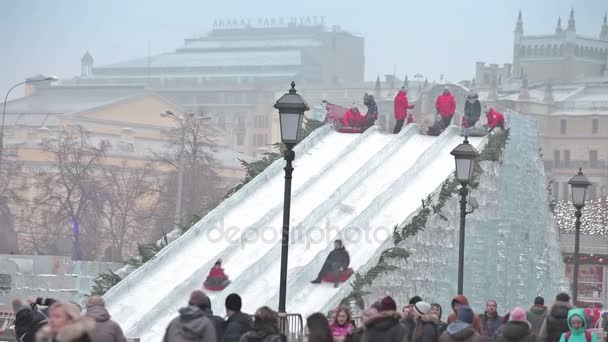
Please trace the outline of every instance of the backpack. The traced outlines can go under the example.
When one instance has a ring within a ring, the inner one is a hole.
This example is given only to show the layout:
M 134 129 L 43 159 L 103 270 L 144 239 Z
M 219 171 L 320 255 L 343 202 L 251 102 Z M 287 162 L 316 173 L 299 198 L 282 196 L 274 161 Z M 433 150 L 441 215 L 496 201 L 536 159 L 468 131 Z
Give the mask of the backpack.
M 587 342 L 591 342 L 592 340 L 591 332 L 587 330 L 585 332 L 585 337 Z M 565 333 L 565 341 L 568 342 L 568 341 L 571 336 L 571 332 L 569 331 Z

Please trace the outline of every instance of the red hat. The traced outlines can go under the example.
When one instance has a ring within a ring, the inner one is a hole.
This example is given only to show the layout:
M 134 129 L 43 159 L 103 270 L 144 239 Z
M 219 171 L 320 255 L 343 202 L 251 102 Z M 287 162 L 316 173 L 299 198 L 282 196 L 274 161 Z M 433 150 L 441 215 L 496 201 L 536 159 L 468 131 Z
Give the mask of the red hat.
M 393 298 L 389 296 L 385 296 L 381 301 L 381 307 L 380 311 L 395 311 L 397 310 L 397 306 Z

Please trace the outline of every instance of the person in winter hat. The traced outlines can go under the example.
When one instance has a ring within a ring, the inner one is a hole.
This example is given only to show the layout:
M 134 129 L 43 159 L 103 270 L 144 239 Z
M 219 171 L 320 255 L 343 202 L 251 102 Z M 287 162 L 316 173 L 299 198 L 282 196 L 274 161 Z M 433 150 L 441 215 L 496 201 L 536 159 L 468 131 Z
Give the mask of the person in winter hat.
M 218 316 L 214 315 L 212 310 L 210 298 L 202 291 L 198 290 L 191 293 L 190 299 L 188 304 L 191 305 L 196 306 L 202 310 L 205 316 L 213 322 L 216 334 L 216 338 L 219 342 L 222 340 L 224 327 L 224 319 Z
M 565 293 L 561 293 L 556 296 L 555 301 L 549 310 L 547 315 L 540 330 L 539 337 L 542 342 L 558 342 L 563 334 L 569 330 L 568 319 L 568 313 L 572 306 L 570 303 L 570 296 Z
M 87 299 L 85 304 L 86 308 L 86 312 L 85 316 L 94 319 L 96 323 L 94 329 L 90 335 L 94 342 L 126 342 L 126 339 L 120 326 L 115 321 L 111 320 L 111 317 L 105 307 L 105 302 L 101 296 L 92 296 Z
M 431 313 L 431 304 L 424 301 L 420 301 L 414 305 L 415 311 L 417 316 L 418 316 L 416 328 L 415 328 L 411 342 L 437 342 L 439 337 L 438 333 L 439 329 L 440 322 L 438 317 Z
M 378 118 L 378 110 L 377 105 L 374 99 L 374 96 L 366 93 L 364 97 L 364 104 L 368 109 L 366 115 L 367 123 L 368 127 L 369 127 L 373 126 Z
M 477 334 L 472 324 L 475 319 L 475 313 L 466 305 L 459 305 L 457 311 L 456 320 L 449 324 L 445 332 L 439 337 L 439 342 L 482 342 L 483 338 Z
M 527 319 L 526 311 L 522 308 L 516 306 L 509 314 L 509 321 L 499 328 L 496 333 L 495 338 L 495 342 L 514 342 L 518 341 L 525 342 L 536 342 L 537 338 L 535 334 L 532 333 L 530 324 Z
M 527 318 L 531 325 L 531 329 L 532 333 L 538 336 L 540 332 L 543 323 L 546 317 L 548 312 L 548 308 L 544 304 L 544 297 L 539 296 L 534 299 L 534 304 L 527 313 Z
M 237 294 L 232 293 L 226 297 L 225 304 L 226 311 L 228 318 L 224 325 L 222 342 L 239 342 L 242 335 L 243 335 L 252 328 L 252 318 L 248 315 L 241 312 L 242 304 L 242 298 Z
M 80 308 L 74 304 L 67 302 L 60 302 L 56 301 L 49 308 L 49 313 L 48 324 L 39 330 L 36 337 L 36 342 L 92 342 L 91 334 L 95 327 L 95 321 L 90 318 L 81 316 Z
M 410 105 L 407 96 L 407 89 L 403 86 L 397 94 L 394 99 L 394 115 L 396 122 L 394 129 L 394 134 L 398 134 L 401 130 L 408 116 L 408 109 L 414 109 L 414 104 Z
M 489 337 L 493 337 L 498 328 L 503 324 L 503 318 L 498 314 L 497 309 L 497 304 L 495 300 L 489 300 L 486 304 L 486 311 L 481 315 L 479 317 L 482 323 L 484 334 L 482 335 Z
M 36 342 L 36 334 L 41 328 L 47 324 L 47 317 L 44 315 L 35 308 L 24 304 L 18 298 L 12 301 L 13 314 L 15 314 L 14 329 L 16 339 L 20 342 Z
M 448 87 L 446 86 L 442 94 L 437 97 L 435 104 L 438 116 L 439 114 L 443 120 L 444 127 L 448 127 L 451 123 L 451 121 L 456 109 L 456 102 Z
M 405 327 L 399 323 L 401 315 L 397 310 L 397 307 L 395 302 L 389 295 L 381 300 L 381 309 L 378 314 L 370 318 L 365 324 L 365 329 L 361 341 L 370 342 L 374 341 L 391 342 L 409 342 L 408 333 Z
M 448 322 L 447 320 L 448 325 L 455 321 L 456 321 L 458 309 L 462 306 L 469 306 L 469 302 L 467 298 L 463 295 L 458 295 L 453 299 L 451 304 L 453 311 L 448 317 Z M 483 328 L 482 323 L 478 316 L 475 316 L 473 323 L 474 328 L 476 333 L 483 336 Z
M 486 105 L 485 109 L 487 121 L 487 124 L 484 126 L 487 127 L 489 132 L 493 132 L 492 131 L 497 128 L 505 129 L 505 122 L 504 115 L 493 108 Z
M 409 299 L 408 305 L 403 308 L 402 313 L 403 317 L 400 323 L 405 326 L 407 330 L 408 334 L 408 340 L 411 340 L 414 333 L 419 315 L 416 314 L 415 305 L 422 300 L 421 296 L 416 295 Z
M 481 104 L 476 93 L 470 93 L 467 97 L 467 99 L 465 103 L 463 120 L 462 125 L 465 128 L 469 128 L 474 127 L 479 120 L 481 116 L 481 110 L 482 112 Z
M 217 342 L 217 338 L 215 328 L 213 323 L 198 306 L 202 303 L 203 299 L 200 295 L 201 291 L 194 291 L 191 295 L 187 306 L 178 310 L 179 316 L 172 320 L 169 324 L 164 335 L 163 342 L 181 342 L 188 341 L 211 342 Z
M 268 307 L 265 306 L 258 309 L 255 314 L 253 326 L 253 329 L 247 332 L 240 338 L 239 342 L 282 342 L 286 341 L 286 337 L 279 332 L 279 318 L 277 313 Z
M 571 309 L 568 313 L 568 321 L 569 331 L 562 334 L 560 338 L 560 342 L 597 342 L 597 335 L 588 330 L 587 319 L 586 320 L 584 309 Z

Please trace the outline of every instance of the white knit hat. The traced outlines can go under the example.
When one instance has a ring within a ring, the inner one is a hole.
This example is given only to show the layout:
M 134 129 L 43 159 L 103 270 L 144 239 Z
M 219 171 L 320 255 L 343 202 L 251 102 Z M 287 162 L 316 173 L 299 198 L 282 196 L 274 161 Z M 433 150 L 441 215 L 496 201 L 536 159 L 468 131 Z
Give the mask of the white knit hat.
M 419 313 L 421 315 L 425 315 L 429 313 L 431 309 L 431 305 L 428 303 L 424 301 L 419 301 L 421 302 L 417 302 L 414 306 L 418 314 Z

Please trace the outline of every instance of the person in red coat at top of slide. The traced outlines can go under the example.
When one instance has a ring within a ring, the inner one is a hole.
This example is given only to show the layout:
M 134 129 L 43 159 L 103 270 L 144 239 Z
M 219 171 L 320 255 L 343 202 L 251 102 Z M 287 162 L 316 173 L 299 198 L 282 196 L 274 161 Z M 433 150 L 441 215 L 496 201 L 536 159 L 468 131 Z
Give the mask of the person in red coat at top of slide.
M 360 112 L 356 105 L 354 103 L 349 110 L 345 112 L 345 113 L 342 119 L 342 123 L 344 126 L 359 127 L 365 118 Z
M 410 105 L 407 98 L 407 89 L 404 87 L 402 87 L 395 97 L 394 102 L 394 115 L 396 120 L 396 124 L 394 130 L 394 134 L 398 134 L 401 130 L 408 115 L 407 111 L 414 108 L 414 104 Z
M 486 125 L 489 129 L 490 132 L 494 130 L 494 129 L 498 127 L 502 129 L 506 128 L 505 127 L 504 115 L 500 112 L 496 111 L 494 108 L 485 106 L 486 111 L 487 125 Z
M 448 87 L 445 87 L 443 93 L 437 97 L 435 105 L 437 112 L 442 118 L 444 122 L 444 126 L 447 127 L 450 125 L 451 121 L 456 109 L 456 103 L 454 97 L 451 93 Z

